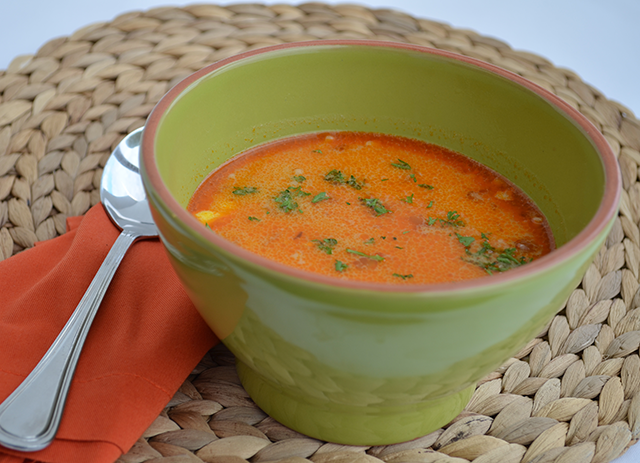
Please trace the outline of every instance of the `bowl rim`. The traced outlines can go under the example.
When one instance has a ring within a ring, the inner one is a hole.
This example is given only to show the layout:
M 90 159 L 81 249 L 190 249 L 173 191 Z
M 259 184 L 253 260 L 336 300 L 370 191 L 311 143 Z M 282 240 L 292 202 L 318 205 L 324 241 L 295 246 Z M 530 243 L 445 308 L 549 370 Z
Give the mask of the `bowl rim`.
M 577 255 L 605 230 L 618 211 L 622 182 L 617 160 L 609 144 L 601 133 L 585 116 L 551 92 L 519 75 L 484 61 L 452 52 L 418 45 L 386 41 L 364 40 L 314 40 L 274 45 L 240 53 L 213 63 L 189 75 L 169 90 L 154 107 L 145 125 L 141 145 L 141 163 L 156 194 L 175 217 L 205 240 L 224 251 L 269 271 L 299 279 L 305 282 L 332 286 L 345 289 L 401 293 L 434 293 L 492 288 L 540 274 Z M 605 181 L 603 197 L 596 213 L 586 226 L 574 237 L 566 243 L 548 254 L 528 264 L 491 277 L 441 283 L 419 284 L 400 284 L 367 282 L 331 277 L 291 267 L 258 255 L 202 227 L 200 222 L 178 203 L 165 184 L 155 162 L 155 142 L 157 127 L 164 114 L 185 89 L 201 78 L 227 65 L 258 55 L 290 49 L 309 47 L 328 47 L 333 46 L 363 46 L 395 49 L 429 54 L 474 66 L 507 79 L 537 94 L 580 127 L 595 146 L 603 165 Z

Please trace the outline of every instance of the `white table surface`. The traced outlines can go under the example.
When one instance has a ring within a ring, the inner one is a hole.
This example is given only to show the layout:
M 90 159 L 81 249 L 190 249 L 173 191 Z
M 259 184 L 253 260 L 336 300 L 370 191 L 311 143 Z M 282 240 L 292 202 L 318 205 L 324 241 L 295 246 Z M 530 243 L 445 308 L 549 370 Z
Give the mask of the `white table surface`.
M 539 0 L 535 1 L 515 0 L 443 0 L 439 1 L 415 0 L 346 0 L 342 2 L 323 1 L 328 4 L 347 3 L 358 3 L 371 8 L 393 8 L 411 15 L 447 23 L 456 28 L 472 29 L 483 35 L 497 38 L 508 43 L 514 49 L 532 52 L 548 59 L 556 66 L 573 70 L 586 82 L 602 92 L 607 98 L 620 102 L 640 119 L 640 0 Z M 203 2 L 207 0 L 111 0 L 99 2 L 84 0 L 0 0 L 0 69 L 5 69 L 15 56 L 35 53 L 39 47 L 52 38 L 69 35 L 81 27 L 97 22 L 107 21 L 124 12 L 170 5 L 184 5 Z M 640 463 L 640 445 L 635 445 L 614 463 Z M 297 4 L 302 2 L 254 0 L 254 3 L 272 4 L 276 3 Z M 251 2 L 241 1 L 229 2 L 221 0 L 220 5 Z

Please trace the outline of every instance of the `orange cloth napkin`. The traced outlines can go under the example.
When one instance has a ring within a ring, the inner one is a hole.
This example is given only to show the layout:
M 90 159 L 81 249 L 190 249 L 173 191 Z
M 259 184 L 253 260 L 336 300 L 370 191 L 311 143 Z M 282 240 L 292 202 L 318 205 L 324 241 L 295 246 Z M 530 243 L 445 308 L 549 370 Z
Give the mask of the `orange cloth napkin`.
M 177 278 L 158 239 L 137 241 L 131 246 L 114 277 L 95 318 L 82 351 L 56 439 L 49 447 L 37 452 L 17 452 L 0 446 L 0 463 L 18 463 L 23 461 L 103 463 L 115 461 L 122 453 L 126 453 L 158 415 L 205 353 L 218 341 L 196 311 Z M 68 232 L 60 237 L 43 242 L 0 263 L 0 401 L 4 400 L 24 379 L 51 345 L 83 295 L 119 233 L 99 203 L 83 217 L 68 218 Z

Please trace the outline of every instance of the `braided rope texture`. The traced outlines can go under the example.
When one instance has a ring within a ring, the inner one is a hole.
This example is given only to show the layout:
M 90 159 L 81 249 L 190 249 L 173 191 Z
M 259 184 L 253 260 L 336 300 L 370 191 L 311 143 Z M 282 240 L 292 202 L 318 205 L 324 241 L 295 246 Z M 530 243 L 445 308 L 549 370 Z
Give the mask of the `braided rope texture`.
M 520 74 L 557 95 L 584 114 L 605 136 L 619 160 L 624 186 L 620 212 L 612 231 L 581 283 L 546 329 L 519 353 L 481 381 L 465 411 L 445 427 L 412 442 L 376 447 L 343 446 L 311 439 L 280 425 L 258 409 L 238 382 L 232 354 L 221 345 L 209 351 L 172 400 L 120 463 L 229 462 L 400 463 L 404 462 L 473 463 L 606 463 L 616 458 L 640 438 L 640 197 L 640 123 L 629 109 L 605 97 L 570 70 L 559 68 L 536 54 L 514 50 L 501 41 L 444 24 L 385 9 L 374 10 L 359 6 L 310 3 L 296 6 L 248 4 L 224 6 L 205 4 L 128 13 L 104 23 L 94 24 L 43 45 L 34 56 L 18 56 L 0 75 L 0 260 L 65 232 L 65 218 L 82 214 L 99 201 L 99 185 L 103 167 L 111 151 L 126 134 L 143 125 L 154 104 L 178 81 L 208 64 L 243 51 L 285 42 L 324 39 L 369 39 L 405 42 L 452 51 L 486 61 Z

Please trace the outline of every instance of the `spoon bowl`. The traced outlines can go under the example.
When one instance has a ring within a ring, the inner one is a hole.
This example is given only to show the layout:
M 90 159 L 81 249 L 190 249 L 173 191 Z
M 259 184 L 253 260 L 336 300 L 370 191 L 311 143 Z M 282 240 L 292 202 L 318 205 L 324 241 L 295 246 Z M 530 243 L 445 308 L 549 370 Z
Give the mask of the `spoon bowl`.
M 157 231 L 151 216 L 147 199 L 139 174 L 138 149 L 142 135 L 142 129 L 138 129 L 123 139 L 106 163 L 101 181 L 101 201 L 112 220 L 122 231 L 109 252 L 77 307 L 47 352 L 29 375 L 0 406 L 0 444 L 8 448 L 23 451 L 36 451 L 47 447 L 54 439 L 59 426 L 67 395 L 80 353 L 94 317 L 118 266 L 130 245 L 139 238 L 157 237 Z
M 157 236 L 157 230 L 152 218 L 139 172 L 139 146 L 141 142 L 143 129 L 138 129 L 125 137 L 115 149 L 107 162 L 103 171 L 100 194 L 101 201 L 113 222 L 124 231 L 131 232 L 141 236 Z

